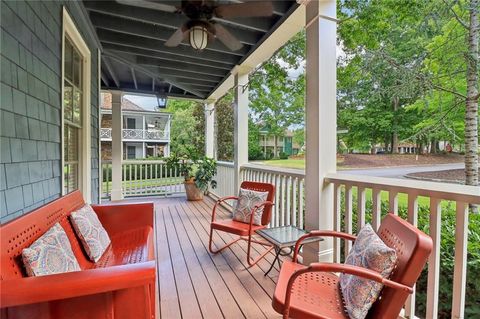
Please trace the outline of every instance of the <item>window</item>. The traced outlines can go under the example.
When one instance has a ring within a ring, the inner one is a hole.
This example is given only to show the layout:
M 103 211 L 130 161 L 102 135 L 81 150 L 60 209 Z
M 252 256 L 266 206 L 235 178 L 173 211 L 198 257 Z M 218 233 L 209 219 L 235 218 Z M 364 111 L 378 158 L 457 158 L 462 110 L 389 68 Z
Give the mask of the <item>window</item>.
M 62 178 L 62 189 L 64 195 L 78 189 L 81 190 L 86 202 L 91 202 L 91 129 L 90 125 L 91 61 L 90 51 L 65 8 L 63 12 L 63 38 L 62 83 Z
M 135 159 L 136 157 L 136 147 L 134 146 L 127 146 L 127 159 Z
M 82 79 L 82 58 L 78 50 L 74 46 L 67 36 L 65 39 L 64 64 L 64 133 L 64 192 L 65 194 L 80 188 L 79 181 L 79 176 L 82 169 L 80 159 L 82 155 L 81 144 L 82 134 L 82 100 L 83 96 Z

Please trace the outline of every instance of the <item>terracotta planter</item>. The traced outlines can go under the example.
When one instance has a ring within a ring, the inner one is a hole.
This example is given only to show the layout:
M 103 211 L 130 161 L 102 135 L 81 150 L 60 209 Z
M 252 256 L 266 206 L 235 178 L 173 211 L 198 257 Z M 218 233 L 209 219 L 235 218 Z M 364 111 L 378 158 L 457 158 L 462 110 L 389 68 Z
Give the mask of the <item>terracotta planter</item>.
M 198 188 L 192 178 L 189 180 L 184 182 L 184 184 L 186 192 L 187 200 L 192 201 L 198 201 L 203 200 L 203 195 L 204 197 L 203 191 Z

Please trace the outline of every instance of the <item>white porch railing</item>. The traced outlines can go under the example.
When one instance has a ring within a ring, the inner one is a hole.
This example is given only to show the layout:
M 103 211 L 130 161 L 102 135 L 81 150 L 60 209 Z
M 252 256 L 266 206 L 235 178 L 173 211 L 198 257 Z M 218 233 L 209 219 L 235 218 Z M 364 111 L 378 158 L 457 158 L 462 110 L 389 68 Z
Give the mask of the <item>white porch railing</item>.
M 231 162 L 217 161 L 217 173 L 214 179 L 217 183 L 217 187 L 211 191 L 215 196 L 220 197 L 235 195 L 239 192 L 234 190 L 233 180 L 234 182 L 234 164 Z
M 176 170 L 168 169 L 164 161 L 159 160 L 147 161 L 124 161 L 122 164 L 122 191 L 124 197 L 151 196 L 149 195 L 166 196 L 184 192 L 183 178 Z M 111 161 L 102 161 L 102 178 L 103 182 L 102 187 L 102 198 L 109 198 L 111 191 Z
M 304 229 L 304 185 L 305 173 L 301 170 L 266 167 L 259 165 L 248 164 L 241 167 L 241 180 L 255 181 L 260 182 L 270 183 L 274 185 L 276 190 L 275 197 L 275 204 L 272 211 L 272 220 L 269 226 L 276 227 L 278 226 L 293 225 Z
M 144 141 L 164 140 L 169 139 L 169 132 L 165 130 L 154 130 L 132 129 L 122 129 L 122 136 L 124 140 L 146 140 Z M 100 128 L 100 139 L 112 139 L 112 128 Z
M 426 304 L 422 305 L 426 312 L 420 315 L 426 318 L 437 318 L 438 313 L 440 281 L 446 278 L 440 278 L 440 255 L 448 253 L 440 250 L 440 239 L 442 224 L 442 207 L 449 205 L 456 209 L 454 270 L 452 288 L 452 318 L 464 318 L 465 291 L 467 276 L 468 204 L 480 204 L 480 188 L 460 185 L 436 183 L 412 180 L 405 180 L 359 176 L 337 173 L 328 175 L 326 181 L 334 187 L 334 230 L 352 233 L 368 222 L 377 230 L 381 221 L 382 206 L 397 215 L 399 211 L 399 196 L 406 197 L 406 207 L 401 207 L 401 211 L 406 209 L 406 218 L 412 224 L 417 226 L 419 215 L 419 198 L 422 197 L 422 203 L 429 202 L 428 217 L 420 216 L 423 220 L 427 220 L 428 231 L 434 242 L 434 248 L 428 263 L 427 278 Z M 282 169 L 249 164 L 241 167 L 241 179 L 255 181 L 273 183 L 276 187 L 275 205 L 270 226 L 295 225 L 303 228 L 305 211 L 304 206 L 304 171 L 300 170 Z M 219 186 L 213 191 L 216 196 L 235 195 L 239 190 L 233 190 L 234 171 L 232 163 L 219 162 L 216 179 Z M 341 262 L 341 257 L 348 253 L 351 245 L 345 244 L 341 253 L 342 243 L 338 240 L 334 240 L 334 261 Z M 415 295 L 411 295 L 406 304 L 404 317 L 415 318 Z M 372 204 L 367 211 L 367 201 Z
M 372 195 L 371 225 L 377 230 L 381 220 L 382 191 L 388 193 L 388 211 L 398 214 L 399 210 L 398 204 L 399 194 L 406 194 L 408 199 L 407 210 L 407 220 L 417 227 L 418 217 L 418 203 L 419 197 L 429 197 L 429 220 L 428 231 L 433 240 L 434 248 L 428 263 L 426 318 L 437 318 L 438 314 L 439 293 L 440 281 L 439 275 L 440 267 L 440 240 L 442 221 L 441 214 L 443 201 L 453 201 L 456 209 L 454 270 L 453 283 L 452 318 L 464 318 L 465 294 L 467 271 L 467 267 L 468 204 L 480 204 L 480 188 L 461 185 L 409 180 L 374 177 L 356 176 L 336 173 L 327 175 L 327 182 L 334 184 L 334 226 L 335 230 L 352 233 L 354 216 L 357 221 L 357 229 L 364 225 L 366 221 L 366 197 L 367 189 Z M 412 318 L 415 316 L 415 295 L 411 295 L 406 304 L 404 316 Z M 340 242 L 337 238 L 334 242 L 334 260 L 339 263 L 341 254 L 341 247 Z M 341 209 L 342 191 L 344 195 L 344 210 Z M 350 245 L 346 244 L 344 254 L 348 253 Z M 352 215 L 354 204 L 356 208 L 356 216 Z M 357 195 L 354 203 L 354 191 Z M 342 214 L 344 227 L 342 227 Z

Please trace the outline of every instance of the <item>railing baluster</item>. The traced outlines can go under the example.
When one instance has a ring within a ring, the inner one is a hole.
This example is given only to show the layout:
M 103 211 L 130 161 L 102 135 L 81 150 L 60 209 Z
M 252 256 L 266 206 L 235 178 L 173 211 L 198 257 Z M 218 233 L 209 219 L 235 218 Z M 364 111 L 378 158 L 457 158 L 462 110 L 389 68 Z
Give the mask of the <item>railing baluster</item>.
M 349 234 L 352 234 L 353 230 L 352 229 L 352 222 L 353 218 L 352 213 L 352 207 L 353 201 L 352 186 L 346 183 L 345 188 L 345 232 Z M 345 256 L 347 256 L 350 250 L 352 245 L 351 241 L 345 241 Z
M 373 188 L 372 191 L 372 226 L 374 230 L 378 230 L 379 227 L 381 222 L 381 192 L 379 189 Z
M 341 223 L 341 186 L 338 184 L 334 184 L 334 221 L 333 219 L 334 225 L 334 231 L 340 232 L 342 230 L 340 229 Z M 340 242 L 338 238 L 333 238 L 333 242 L 334 250 L 333 252 L 334 256 L 334 262 L 336 263 L 340 263 Z
M 286 186 L 286 176 L 282 175 L 280 175 L 281 185 L 281 196 L 279 200 L 281 205 L 281 218 L 282 226 L 288 225 L 287 223 L 286 216 L 288 213 L 286 207 L 286 193 L 287 195 Z
M 279 175 L 275 174 L 274 176 L 275 182 L 275 187 L 277 191 L 276 190 L 275 197 L 276 208 L 275 223 L 275 227 L 281 226 L 281 209 L 280 211 L 281 207 L 279 200 L 279 198 L 280 188 L 279 190 L 280 184 L 280 179 Z
M 433 318 L 437 318 L 438 314 L 438 304 L 439 282 L 440 256 L 441 225 L 441 201 L 436 198 L 431 198 L 430 201 L 430 230 L 429 228 L 430 236 L 433 241 L 433 248 L 428 261 L 427 297 L 426 316 L 427 319 Z
M 418 215 L 418 199 L 416 195 L 412 194 L 408 194 L 408 219 L 409 223 L 416 227 L 417 227 Z M 415 292 L 416 286 L 414 285 L 413 289 L 414 289 L 413 293 L 408 296 L 405 305 L 405 316 L 408 318 L 415 318 Z
M 299 224 L 299 228 L 303 229 L 305 228 L 304 221 L 304 180 L 302 179 L 299 183 Z
M 298 214 L 297 200 L 298 192 L 298 178 L 292 178 L 292 203 L 291 218 L 293 226 L 297 226 L 298 224 L 297 218 Z
M 398 193 L 394 191 L 390 190 L 389 193 L 389 210 L 390 212 L 396 214 L 394 215 L 398 215 Z
M 361 187 L 357 187 L 357 230 L 360 230 L 365 224 L 365 209 L 366 193 L 365 188 Z
M 467 253 L 468 231 L 468 203 L 456 201 L 456 218 L 455 241 L 455 247 L 453 289 L 452 314 L 452 318 L 464 318 L 465 304 L 466 276 L 467 272 L 466 268 L 467 264 Z

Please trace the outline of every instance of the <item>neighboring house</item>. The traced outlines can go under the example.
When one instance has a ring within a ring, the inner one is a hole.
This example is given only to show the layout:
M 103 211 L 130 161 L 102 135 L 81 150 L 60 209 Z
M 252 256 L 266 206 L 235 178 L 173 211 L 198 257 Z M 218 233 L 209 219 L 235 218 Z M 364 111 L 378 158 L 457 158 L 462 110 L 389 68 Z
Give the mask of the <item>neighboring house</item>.
M 270 134 L 267 129 L 263 128 L 260 132 L 260 137 L 259 142 L 262 149 L 265 158 L 272 156 L 277 158 L 280 154 L 282 152 L 288 155 L 297 155 L 302 147 L 303 146 L 298 144 L 293 141 L 293 132 L 289 130 L 286 130 L 283 136 L 277 136 Z M 276 144 L 277 148 L 275 151 L 275 145 Z
M 171 116 L 169 113 L 165 113 L 154 111 L 148 111 L 124 97 L 122 101 L 123 130 L 122 134 L 123 146 L 123 159 L 137 159 L 151 157 L 157 157 L 168 156 L 170 151 L 170 122 Z M 100 131 L 102 160 L 111 160 L 112 144 L 112 98 L 110 93 L 106 92 L 102 92 L 101 119 L 101 127 Z

